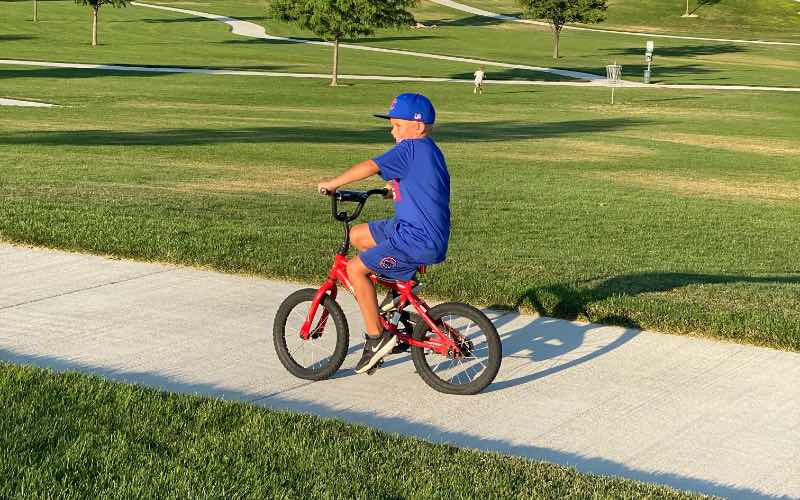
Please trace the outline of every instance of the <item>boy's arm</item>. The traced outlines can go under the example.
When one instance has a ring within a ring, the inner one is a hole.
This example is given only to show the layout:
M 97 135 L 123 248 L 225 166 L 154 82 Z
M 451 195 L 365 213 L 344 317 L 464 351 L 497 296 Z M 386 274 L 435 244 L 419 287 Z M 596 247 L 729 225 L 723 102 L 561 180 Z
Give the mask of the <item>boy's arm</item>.
M 376 163 L 370 159 L 354 165 L 342 174 L 328 181 L 324 182 L 318 184 L 318 190 L 321 192 L 325 191 L 332 192 L 344 185 L 369 177 L 378 173 L 380 169 Z

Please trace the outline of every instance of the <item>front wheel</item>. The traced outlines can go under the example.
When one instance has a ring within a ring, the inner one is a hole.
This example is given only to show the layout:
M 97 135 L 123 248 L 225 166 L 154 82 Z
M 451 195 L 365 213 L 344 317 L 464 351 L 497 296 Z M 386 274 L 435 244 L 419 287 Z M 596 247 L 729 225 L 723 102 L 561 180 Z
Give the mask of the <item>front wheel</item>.
M 308 288 L 296 291 L 288 297 L 279 307 L 274 321 L 273 332 L 274 345 L 279 359 L 285 368 L 296 377 L 316 381 L 328 378 L 339 369 L 347 354 L 349 339 L 349 332 L 345 315 L 336 301 L 329 296 L 325 296 L 318 309 L 311 325 L 311 335 L 306 341 L 299 333 L 304 323 L 317 290 Z
M 431 308 L 427 314 L 434 323 L 459 346 L 461 352 L 460 356 L 446 356 L 416 346 L 412 347 L 412 356 L 417 372 L 428 385 L 440 392 L 459 395 L 470 395 L 478 393 L 493 381 L 499 370 L 502 356 L 502 345 L 496 329 L 490 320 L 479 310 L 464 303 L 444 303 Z M 414 328 L 413 338 L 419 342 L 438 337 L 424 321 L 419 321 Z

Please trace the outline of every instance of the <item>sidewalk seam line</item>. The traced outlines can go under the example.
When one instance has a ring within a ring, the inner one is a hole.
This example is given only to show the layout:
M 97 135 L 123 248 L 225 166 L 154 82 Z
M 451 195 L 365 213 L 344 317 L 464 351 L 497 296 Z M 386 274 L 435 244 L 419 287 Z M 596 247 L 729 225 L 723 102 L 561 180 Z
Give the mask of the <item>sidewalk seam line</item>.
M 80 289 L 73 290 L 45 297 L 30 300 L 7 306 L 0 307 L 0 311 L 11 309 L 21 306 L 40 302 L 52 299 L 103 287 L 132 281 L 138 279 L 174 271 L 176 269 L 168 269 L 136 276 L 117 281 L 99 284 Z

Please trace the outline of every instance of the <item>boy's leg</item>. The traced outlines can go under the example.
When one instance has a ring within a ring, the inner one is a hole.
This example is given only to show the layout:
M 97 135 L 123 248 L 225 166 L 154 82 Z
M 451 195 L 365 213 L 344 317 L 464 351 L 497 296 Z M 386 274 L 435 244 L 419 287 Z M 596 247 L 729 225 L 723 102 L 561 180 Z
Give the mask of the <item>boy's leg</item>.
M 369 336 L 375 337 L 379 335 L 383 332 L 383 328 L 379 318 L 377 298 L 374 286 L 368 276 L 373 272 L 356 256 L 349 261 L 347 267 L 347 272 L 351 282 L 355 290 L 355 295 L 364 320 L 366 331 Z
M 363 223 L 352 227 L 350 231 L 350 237 L 351 243 L 358 251 L 363 251 L 376 246 L 377 243 L 374 238 L 367 223 Z
M 354 289 L 355 295 L 364 320 L 367 335 L 363 354 L 356 366 L 356 373 L 362 373 L 369 370 L 394 348 L 396 340 L 392 334 L 384 331 L 379 317 L 378 306 L 375 288 L 368 276 L 375 271 L 365 265 L 360 254 L 348 262 L 347 272 Z M 369 223 L 356 225 L 351 229 L 350 236 L 351 242 L 360 252 L 364 252 L 375 247 L 388 237 L 387 232 L 393 225 L 387 220 L 377 220 Z
M 391 352 L 397 343 L 393 334 L 384 331 L 378 313 L 378 304 L 374 286 L 368 276 L 373 271 L 366 266 L 358 255 L 348 262 L 347 269 L 348 275 L 353 286 L 358 304 L 364 319 L 367 335 L 362 356 L 355 368 L 356 373 L 364 373 L 377 364 L 383 357 Z

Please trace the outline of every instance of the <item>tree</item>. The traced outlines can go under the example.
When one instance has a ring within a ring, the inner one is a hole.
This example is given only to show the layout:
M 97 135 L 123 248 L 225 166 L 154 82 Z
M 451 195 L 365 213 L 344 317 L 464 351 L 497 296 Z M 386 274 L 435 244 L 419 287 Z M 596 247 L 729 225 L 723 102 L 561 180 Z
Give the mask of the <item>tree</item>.
M 579 23 L 588 24 L 604 21 L 607 8 L 606 0 L 514 0 L 523 9 L 525 16 L 534 19 L 544 19 L 550 24 L 553 34 L 554 46 L 553 59 L 559 58 L 559 46 L 561 30 L 566 23 Z
M 326 40 L 333 42 L 332 73 L 331 86 L 337 86 L 339 42 L 344 39 L 350 39 L 373 34 L 375 29 L 384 28 L 410 26 L 413 22 L 413 15 L 405 9 L 417 4 L 418 0 L 272 0 L 269 10 L 272 17 L 284 21 L 292 22 L 302 28 L 307 29 Z
M 115 7 L 126 7 L 132 0 L 75 0 L 75 3 L 82 5 L 87 5 L 91 7 L 92 11 L 92 46 L 97 46 L 97 24 L 98 14 L 101 7 L 106 4 L 109 4 Z

